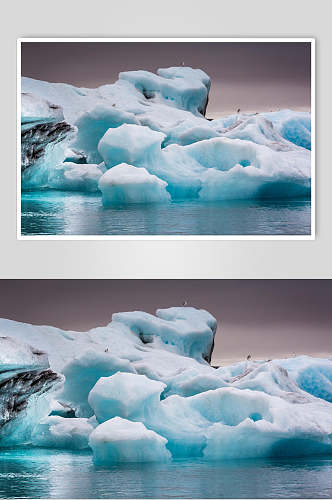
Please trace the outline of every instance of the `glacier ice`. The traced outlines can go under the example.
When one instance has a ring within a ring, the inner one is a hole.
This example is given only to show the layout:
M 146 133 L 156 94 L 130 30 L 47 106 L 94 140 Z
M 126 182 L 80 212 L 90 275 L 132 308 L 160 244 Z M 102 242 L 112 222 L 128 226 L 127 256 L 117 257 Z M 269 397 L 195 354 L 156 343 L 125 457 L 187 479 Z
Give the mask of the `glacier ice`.
M 242 124 L 255 118 L 268 120 L 272 126 L 274 133 L 277 132 L 287 141 L 294 144 L 307 149 L 311 150 L 311 113 L 307 112 L 295 111 L 287 109 L 283 109 L 283 110 L 251 114 L 239 113 L 213 120 L 211 125 L 220 133 L 230 133 L 238 127 L 243 128 Z
M 23 130 L 26 130 L 36 125 L 48 123 L 56 123 L 64 121 L 64 117 L 62 109 L 60 106 L 52 104 L 46 100 L 35 95 L 23 92 L 21 98 L 21 122 Z
M 157 75 L 142 70 L 136 71 L 123 72 L 119 74 L 119 79 L 128 81 L 136 87 L 143 95 L 147 100 L 154 99 L 161 101 L 179 109 L 190 111 L 195 115 L 205 115 L 210 84 L 210 79 L 206 73 L 201 70 L 188 67 L 172 67 L 168 68 L 162 68 L 157 70 Z
M 98 145 L 98 149 L 101 156 L 107 167 L 110 168 L 122 163 L 140 165 L 148 158 L 153 161 L 161 149 L 161 144 L 165 136 L 163 133 L 152 130 L 148 127 L 131 124 L 124 124 L 116 128 L 109 129 L 101 139 Z
M 68 362 L 63 368 L 62 372 L 65 377 L 65 382 L 60 397 L 62 402 L 75 407 L 76 412 L 76 416 L 83 417 L 89 417 L 93 416 L 93 411 L 88 401 L 89 393 L 94 387 L 96 383 L 104 377 L 109 377 L 122 371 L 132 373 L 134 370 L 129 361 L 118 357 L 112 356 L 108 351 L 104 352 L 97 352 L 91 349 L 88 349 L 78 356 Z
M 107 167 L 112 171 L 114 165 L 124 162 L 142 168 L 168 183 L 168 190 L 173 198 L 198 198 L 206 200 L 219 200 L 276 197 L 306 197 L 310 195 L 310 156 L 306 150 L 288 143 L 280 136 L 279 142 L 273 140 L 277 132 L 272 133 L 266 121 L 262 123 L 270 134 L 267 138 L 257 124 L 245 130 L 244 136 L 239 132 L 239 137 L 214 137 L 184 146 L 174 144 L 161 148 L 162 142 L 165 137 L 162 133 L 137 125 L 123 125 L 115 129 L 110 129 L 101 140 L 99 144 L 99 151 Z
M 291 143 L 282 137 L 282 136 L 269 120 L 263 116 L 257 115 L 248 118 L 244 120 L 235 127 L 232 127 L 223 134 L 226 137 L 233 139 L 238 139 L 250 141 L 259 144 L 267 146 L 273 150 L 278 151 L 290 151 L 294 149 Z
M 79 418 L 66 418 L 59 416 L 49 416 L 42 419 L 32 434 L 31 438 L 31 442 L 33 446 L 48 448 L 81 450 L 89 448 L 89 437 L 90 435 L 97 425 L 95 419 Z
M 88 161 L 92 163 L 100 163 L 102 158 L 98 150 L 98 145 L 101 140 L 109 129 L 116 128 L 125 124 L 140 124 L 134 113 L 130 113 L 112 106 L 111 108 L 106 108 L 100 104 L 94 108 L 82 114 L 75 123 L 77 130 L 77 134 L 72 146 L 80 151 L 84 151 Z
M 101 423 L 117 416 L 125 419 L 136 420 L 144 419 L 148 412 L 152 412 L 159 407 L 160 395 L 165 387 L 164 383 L 150 379 L 144 375 L 118 372 L 110 377 L 101 377 L 91 391 L 88 398 L 89 404 L 93 409 L 97 420 Z
M 151 174 L 144 168 L 138 168 L 125 163 L 121 163 L 106 171 L 99 180 L 98 186 L 101 191 L 104 205 L 136 203 L 147 203 L 168 201 L 171 197 L 166 190 L 167 184 L 166 182 Z
M 49 188 L 66 190 L 71 191 L 79 191 L 94 192 L 98 191 L 98 183 L 104 171 L 96 164 L 79 164 L 67 161 L 56 166 L 49 172 L 47 184 Z
M 94 460 L 97 465 L 104 465 L 122 462 L 160 462 L 167 461 L 171 458 L 171 454 L 166 448 L 167 440 L 153 431 L 146 428 L 142 422 L 136 422 L 124 419 L 120 417 L 115 417 L 99 425 L 90 435 L 89 442 L 94 454 Z
M 300 388 L 312 395 L 330 402 L 332 402 L 332 368 L 331 359 L 317 358 L 312 358 L 308 356 L 301 356 L 294 358 L 290 358 L 286 360 L 275 360 L 289 372 L 291 377 L 295 379 Z
M 9 336 L 0 336 L 0 446 L 8 446 L 25 443 L 34 431 L 40 419 L 48 414 L 48 410 L 52 396 L 61 386 L 64 377 L 50 369 L 48 358 L 46 353 L 19 341 Z
M 115 322 L 120 323 L 129 327 L 131 331 L 135 333 L 145 345 L 156 342 L 160 340 L 163 348 L 179 354 L 193 358 L 200 362 L 203 360 L 210 362 L 214 344 L 214 338 L 216 331 L 217 323 L 214 317 L 206 311 L 197 309 L 192 307 L 172 307 L 165 309 L 158 309 L 155 316 L 142 312 L 137 312 L 115 313 L 112 318 Z
M 35 95 L 27 93 L 22 93 L 21 102 L 21 161 L 22 183 L 23 188 L 44 187 L 47 183 L 49 171 L 64 159 L 64 153 L 70 141 L 73 137 L 75 129 L 64 120 L 63 112 L 60 106 L 51 103 Z
M 11 337 L 1 336 L 0 339 L 0 373 L 2 374 L 8 371 L 22 369 L 28 370 L 35 369 L 35 370 L 40 369 L 49 368 L 48 359 L 46 353 L 32 347 L 27 344 L 19 342 Z
M 293 112 L 290 110 L 281 110 L 281 111 L 266 113 L 265 115 L 267 119 L 271 121 L 271 122 L 285 139 L 297 145 L 310 150 L 311 148 L 311 115 L 307 112 Z
M 255 391 L 243 390 L 239 391 L 234 388 L 220 389 L 224 392 L 224 408 L 232 407 L 232 412 L 221 416 L 220 421 L 214 422 L 210 427 L 207 433 L 207 444 L 204 450 L 204 458 L 211 459 L 288 456 L 300 456 L 332 452 L 331 426 L 332 422 L 329 417 L 330 409 L 323 403 L 315 402 L 303 404 L 289 403 L 279 398 Z
M 216 200 L 278 198 L 309 198 L 311 185 L 311 113 L 287 110 L 265 113 L 247 114 L 239 113 L 212 120 L 205 118 L 211 80 L 202 70 L 186 67 L 160 68 L 156 74 L 141 70 L 122 72 L 115 83 L 102 86 L 96 89 L 78 88 L 68 84 L 44 82 L 22 77 L 22 187 L 88 191 L 102 191 L 103 204 L 159 201 L 164 203 L 179 199 Z M 113 176 L 118 180 L 118 167 L 122 163 L 139 169 L 149 182 L 135 184 L 135 192 L 131 193 L 130 181 L 118 190 L 113 190 Z M 103 176 L 98 185 L 101 171 Z
M 210 364 L 217 321 L 206 311 L 188 307 L 172 307 L 158 310 L 155 315 L 137 311 L 113 314 L 111 324 L 84 332 L 65 331 L 53 327 L 28 325 L 4 319 L 0 319 L 0 446 L 24 445 L 65 449 L 86 449 L 93 453 L 95 463 L 105 465 L 121 461 L 159 461 L 198 457 L 204 460 L 218 460 L 257 457 L 296 456 L 332 453 L 332 359 L 314 358 L 306 356 L 265 361 L 245 361 L 215 369 Z

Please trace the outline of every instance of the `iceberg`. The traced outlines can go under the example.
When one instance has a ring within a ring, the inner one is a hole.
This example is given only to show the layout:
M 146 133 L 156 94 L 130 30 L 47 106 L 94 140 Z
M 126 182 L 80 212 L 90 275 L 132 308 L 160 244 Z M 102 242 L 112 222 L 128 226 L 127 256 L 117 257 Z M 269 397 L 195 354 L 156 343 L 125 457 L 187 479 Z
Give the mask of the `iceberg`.
M 277 198 L 310 198 L 311 182 L 311 113 L 286 110 L 274 112 L 250 114 L 239 113 L 211 121 L 205 117 L 211 83 L 210 78 L 201 70 L 188 67 L 159 68 L 156 74 L 144 70 L 121 72 L 116 83 L 104 85 L 96 89 L 78 88 L 68 84 L 44 82 L 22 77 L 22 189 L 42 188 L 100 193 L 103 205 L 160 202 L 164 203 L 185 199 L 202 201 Z
M 274 362 L 279 362 L 288 372 L 293 379 L 295 379 L 300 388 L 306 392 L 316 397 L 332 402 L 332 368 L 331 359 L 317 358 L 312 358 L 308 356 L 300 356 L 295 358 L 291 358 L 286 360 L 277 360 Z
M 285 139 L 301 147 L 311 150 L 311 115 L 307 112 L 294 112 L 290 110 L 282 110 L 280 111 L 267 113 L 264 115 L 276 128 Z
M 210 85 L 210 79 L 204 71 L 187 67 L 172 67 L 168 68 L 162 68 L 157 70 L 157 75 L 141 70 L 137 71 L 123 72 L 119 74 L 119 80 L 129 81 L 134 87 L 140 91 L 147 100 L 155 99 L 175 108 L 189 111 L 195 115 L 205 115 Z
M 87 158 L 87 161 L 91 163 L 98 163 L 102 162 L 102 158 L 98 150 L 98 146 L 100 141 L 109 130 L 122 126 L 124 124 L 134 124 L 139 125 L 139 122 L 134 113 L 131 113 L 114 107 L 106 108 L 99 103 L 96 107 L 82 114 L 75 123 L 77 130 L 77 134 L 75 139 L 73 142 L 73 147 L 79 151 L 83 151 Z
M 155 160 L 161 150 L 161 144 L 166 134 L 152 130 L 148 127 L 131 124 L 124 124 L 114 129 L 109 129 L 101 139 L 98 145 L 99 152 L 107 168 L 111 168 L 122 163 L 134 164 L 140 166 L 147 158 L 151 161 Z
M 94 415 L 93 411 L 88 400 L 90 392 L 103 377 L 107 377 L 122 372 L 134 373 L 135 371 L 128 360 L 123 359 L 111 355 L 106 348 L 104 352 L 97 352 L 91 349 L 87 349 L 83 354 L 77 356 L 66 364 L 63 369 L 63 374 L 65 377 L 65 382 L 60 396 L 61 402 L 69 406 L 73 406 L 77 417 L 90 417 Z M 82 382 L 82 374 L 84 374 L 83 384 Z
M 221 421 L 214 422 L 210 427 L 207 433 L 207 444 L 204 450 L 204 457 L 209 460 L 260 457 L 302 456 L 320 454 L 331 454 L 332 450 L 331 430 L 330 409 L 324 404 L 317 402 L 303 404 L 289 403 L 279 398 L 255 391 L 242 390 L 239 394 L 236 389 L 220 389 L 224 392 L 224 407 L 233 407 L 232 412 L 221 416 Z
M 22 93 L 21 102 L 21 160 L 22 182 L 23 188 L 42 187 L 47 184 L 49 171 L 64 159 L 64 152 L 73 136 L 75 129 L 65 121 L 61 107 L 53 104 L 32 94 L 26 93 Z
M 152 412 L 158 408 L 160 401 L 160 395 L 165 387 L 164 383 L 150 379 L 144 375 L 139 375 L 131 373 L 124 373 L 119 372 L 109 377 L 101 377 L 91 391 L 88 400 L 90 405 L 93 409 L 98 422 L 104 422 L 118 416 L 125 419 L 134 420 L 143 420 L 148 412 Z
M 39 420 L 48 414 L 49 405 L 54 393 L 60 388 L 64 377 L 50 369 L 47 354 L 25 343 L 20 342 L 8 336 L 1 336 L 0 341 L 0 446 L 8 446 L 22 444 L 30 440 L 31 436 L 38 424 Z
M 248 360 L 231 365 L 215 368 L 210 365 L 217 323 L 209 312 L 191 307 L 173 307 L 157 310 L 155 315 L 139 311 L 115 313 L 108 325 L 85 332 L 66 331 L 53 327 L 29 325 L 4 319 L 0 319 L 0 446 L 31 446 L 73 450 L 89 450 L 96 464 L 109 466 L 117 462 L 161 461 L 183 459 L 218 460 L 263 457 L 300 456 L 332 453 L 332 360 L 307 356 L 265 361 Z
M 156 176 L 151 174 L 144 168 L 138 168 L 124 163 L 122 163 L 105 172 L 99 180 L 98 186 L 102 194 L 104 205 L 134 203 L 146 203 L 167 201 L 171 198 L 166 189 L 167 183 Z
M 89 444 L 93 451 L 94 455 L 94 460 L 97 465 L 110 465 L 121 462 L 162 462 L 167 461 L 171 458 L 171 454 L 166 448 L 167 440 L 153 431 L 146 428 L 142 422 L 135 422 L 117 417 L 105 422 L 97 427 L 90 435 Z
M 134 166 L 145 169 L 150 173 L 167 182 L 169 192 L 173 199 L 182 198 L 198 198 L 208 200 L 241 199 L 275 197 L 310 197 L 310 156 L 306 150 L 288 143 L 280 136 L 280 142 L 273 140 L 277 133 L 271 133 L 271 127 L 263 123 L 270 134 L 268 138 L 263 134 L 257 123 L 244 129 L 244 136 L 230 138 L 226 137 L 217 137 L 192 143 L 186 146 L 174 144 L 161 148 L 164 134 L 136 125 L 123 125 L 115 129 L 110 129 L 101 140 L 99 144 L 99 151 L 106 165 L 110 170 L 105 174 L 110 176 L 115 164 L 130 162 Z
M 94 419 L 80 418 L 66 418 L 59 416 L 49 416 L 42 419 L 32 434 L 31 438 L 31 442 L 33 446 L 48 448 L 79 450 L 89 449 L 89 436 L 95 428 L 97 424 Z
M 218 119 L 212 120 L 212 125 L 216 131 L 222 134 L 225 133 L 232 133 L 232 130 L 237 128 L 242 129 L 244 123 L 253 119 L 265 119 L 273 126 L 273 130 L 278 133 L 287 141 L 299 146 L 311 150 L 311 116 L 310 112 L 303 112 L 284 109 L 285 110 L 258 113 L 252 114 L 239 113 L 231 115 Z
M 103 174 L 103 170 L 96 164 L 79 164 L 67 161 L 56 166 L 50 171 L 47 184 L 49 188 L 73 191 L 79 191 L 94 192 L 98 191 L 98 183 Z
M 206 361 L 210 363 L 214 345 L 214 339 L 217 327 L 217 323 L 215 319 L 209 312 L 191 307 L 173 307 L 165 309 L 158 309 L 155 316 L 142 312 L 136 312 L 117 313 L 113 315 L 113 321 L 129 327 L 131 331 L 135 333 L 144 344 L 158 343 L 163 348 L 172 352 L 193 358 L 199 362 Z
M 50 123 L 60 123 L 65 120 L 61 106 L 52 104 L 46 100 L 29 93 L 23 92 L 21 98 L 21 123 L 23 130 L 27 130 L 38 125 Z

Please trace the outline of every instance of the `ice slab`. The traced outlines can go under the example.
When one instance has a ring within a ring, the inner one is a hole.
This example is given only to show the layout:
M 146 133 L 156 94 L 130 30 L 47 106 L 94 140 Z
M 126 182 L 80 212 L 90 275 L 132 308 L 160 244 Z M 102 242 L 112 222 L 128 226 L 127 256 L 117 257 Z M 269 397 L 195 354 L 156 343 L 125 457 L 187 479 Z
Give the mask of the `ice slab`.
M 103 352 L 97 352 L 90 348 L 70 361 L 64 366 L 62 371 L 65 376 L 65 381 L 63 391 L 58 395 L 59 399 L 74 408 L 76 416 L 81 417 L 89 417 L 93 416 L 93 411 L 88 401 L 88 397 L 91 390 L 97 382 L 118 372 L 126 372 L 133 373 L 134 369 L 128 360 L 113 356 L 106 347 Z
M 68 127 L 75 125 L 71 132 L 62 130 L 63 125 L 46 123 L 42 126 L 53 127 L 61 142 L 48 147 L 44 139 L 51 134 L 30 134 L 23 139 L 24 151 L 22 165 L 29 165 L 29 151 L 33 150 L 33 159 L 40 150 L 45 151 L 42 162 L 37 162 L 37 168 L 22 173 L 23 188 L 53 187 L 47 183 L 50 172 L 67 159 L 63 146 L 72 148 L 77 152 L 68 156 L 69 161 L 80 163 L 85 162 L 95 165 L 103 162 L 106 170 L 123 163 L 146 170 L 149 174 L 167 183 L 167 192 L 155 182 L 152 195 L 150 182 L 131 196 L 121 190 L 119 197 L 122 203 L 153 201 L 167 202 L 171 199 L 229 200 L 273 198 L 310 198 L 311 178 L 311 114 L 288 110 L 266 113 L 246 114 L 240 113 L 215 120 L 207 120 L 204 116 L 211 81 L 203 71 L 183 66 L 159 69 L 156 74 L 141 70 L 120 73 L 118 82 L 95 89 L 77 88 L 67 84 L 43 82 L 26 78 L 22 79 L 22 91 L 30 95 L 26 100 L 36 99 L 35 112 L 29 112 L 29 102 L 22 113 L 38 116 L 43 113 L 45 121 L 52 114 L 47 106 L 54 107 L 59 120 L 61 111 Z M 80 179 L 76 185 L 84 190 L 87 184 Z M 66 188 L 66 182 L 57 182 L 53 186 Z M 103 193 L 104 202 L 108 203 L 108 196 Z
M 39 327 L 0 319 L 1 346 L 0 365 L 0 416 L 2 420 L 0 446 L 27 444 L 38 446 L 74 449 L 92 448 L 96 463 L 108 465 L 118 461 L 162 461 L 171 458 L 199 458 L 207 460 L 332 454 L 332 404 L 331 400 L 332 360 L 305 356 L 265 361 L 249 360 L 215 369 L 210 364 L 217 321 L 207 312 L 190 307 L 175 307 L 156 311 L 156 316 L 138 311 L 114 314 L 111 324 L 84 332 L 71 332 L 45 326 Z
M 73 191 L 94 192 L 98 192 L 98 183 L 103 173 L 100 167 L 96 164 L 79 164 L 67 161 L 50 169 L 47 181 L 47 187 L 54 189 Z
M 285 140 L 261 118 L 261 122 L 268 133 L 265 135 L 259 127 L 255 118 L 252 128 L 248 123 L 245 129 L 241 129 L 244 135 L 238 132 L 240 137 L 214 137 L 184 146 L 172 144 L 164 148 L 161 147 L 164 135 L 148 128 L 135 125 L 123 125 L 115 129 L 110 129 L 100 141 L 99 150 L 107 167 L 123 162 L 128 162 L 137 167 L 143 168 L 168 184 L 168 191 L 173 199 L 198 198 L 205 200 L 218 200 L 262 198 L 294 198 L 310 196 L 310 187 L 311 167 L 310 154 L 306 149 L 296 146 Z M 160 195 L 160 201 L 164 201 Z
M 35 369 L 33 370 L 48 368 L 49 364 L 47 355 L 43 352 L 25 343 L 19 342 L 9 336 L 0 337 L 0 374 L 12 370 L 28 370 Z
M 83 151 L 86 156 L 89 163 L 100 163 L 102 158 L 98 151 L 98 144 L 102 138 L 109 129 L 116 128 L 124 124 L 139 124 L 138 120 L 134 114 L 112 106 L 109 108 L 98 104 L 95 108 L 82 114 L 76 122 L 77 134 L 72 146 L 79 151 Z
M 95 463 L 99 465 L 109 465 L 120 462 L 159 462 L 168 461 L 171 456 L 166 447 L 167 440 L 153 431 L 146 428 L 142 422 L 134 422 L 117 417 L 103 423 L 96 428 L 90 436 L 89 443 L 93 451 Z
M 145 344 L 149 344 L 157 338 L 162 341 L 163 348 L 201 361 L 210 361 L 214 343 L 214 338 L 217 326 L 216 320 L 211 314 L 204 310 L 200 310 L 192 307 L 172 307 L 165 309 L 158 309 L 155 316 L 142 312 L 136 312 L 117 313 L 112 316 L 113 321 L 125 325 L 131 329 Z
M 80 418 L 64 418 L 60 416 L 49 416 L 41 420 L 41 421 L 34 431 L 31 441 L 33 446 L 62 449 L 81 450 L 89 448 L 89 437 L 91 433 L 97 425 L 94 419 Z
M 101 377 L 91 391 L 88 400 L 90 405 L 93 409 L 97 419 L 101 423 L 114 417 L 118 416 L 125 419 L 136 420 L 140 420 L 146 416 L 149 412 L 153 412 L 157 408 L 160 401 L 160 395 L 166 386 L 164 383 L 150 379 L 144 375 L 140 375 L 129 373 L 122 373 L 118 372 L 110 377 Z
M 106 206 L 114 204 L 149 203 L 170 201 L 170 194 L 166 191 L 167 183 L 156 176 L 151 174 L 144 168 L 138 168 L 125 163 L 121 163 L 105 172 L 99 180 L 98 187 L 102 193 L 103 203 Z
M 61 388 L 63 377 L 50 369 L 47 356 L 45 352 L 9 337 L 0 337 L 0 447 L 24 444 L 30 440 L 32 434 L 40 419 L 48 414 L 51 400 L 56 392 Z
M 61 107 L 50 103 L 50 102 L 35 95 L 27 93 L 22 93 L 21 98 L 21 121 L 22 129 L 25 130 L 39 124 L 56 123 L 64 121 L 63 111 Z
M 123 163 L 138 165 L 142 162 L 147 159 L 153 160 L 160 150 L 162 141 L 166 136 L 160 132 L 157 132 L 146 126 L 142 126 L 130 124 L 124 124 L 116 128 L 112 128 L 107 131 L 98 144 L 98 150 L 108 168 Z

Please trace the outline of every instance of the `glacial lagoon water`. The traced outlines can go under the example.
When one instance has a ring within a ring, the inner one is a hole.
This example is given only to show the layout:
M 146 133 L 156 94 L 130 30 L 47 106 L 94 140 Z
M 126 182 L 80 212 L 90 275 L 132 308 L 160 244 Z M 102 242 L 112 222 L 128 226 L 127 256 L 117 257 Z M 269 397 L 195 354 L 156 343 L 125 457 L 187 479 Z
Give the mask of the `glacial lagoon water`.
M 306 235 L 310 234 L 311 204 L 309 200 L 260 200 L 221 202 L 183 201 L 156 204 L 119 206 L 107 208 L 102 207 L 100 194 L 91 194 L 56 191 L 32 191 L 22 193 L 21 231 L 22 235 Z
M 166 464 L 131 464 L 115 465 L 108 469 L 98 468 L 93 465 L 91 453 L 85 452 L 72 452 L 41 449 L 21 449 L 2 450 L 0 456 L 0 498 L 55 498 L 59 499 L 80 498 L 144 498 L 148 499 L 165 498 L 332 498 L 332 457 L 326 457 L 256 460 L 243 460 L 222 462 L 184 461 L 177 461 Z

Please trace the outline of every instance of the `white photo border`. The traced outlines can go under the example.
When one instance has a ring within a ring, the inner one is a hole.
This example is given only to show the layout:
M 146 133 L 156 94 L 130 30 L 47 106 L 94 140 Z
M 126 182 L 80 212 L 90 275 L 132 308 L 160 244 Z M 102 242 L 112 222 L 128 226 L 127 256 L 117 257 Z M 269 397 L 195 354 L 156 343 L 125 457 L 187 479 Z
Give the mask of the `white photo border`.
M 312 37 L 297 38 L 273 37 L 262 37 L 210 38 L 176 38 L 172 37 L 168 38 L 139 38 L 135 37 L 99 38 L 22 38 L 17 38 L 17 240 L 41 240 L 177 240 L 253 240 L 315 240 L 316 230 L 316 202 L 315 198 L 316 162 L 316 104 L 315 77 L 316 73 L 315 50 L 316 40 Z M 177 42 L 221 43 L 226 42 L 278 42 L 311 43 L 311 135 L 312 139 L 311 158 L 311 235 L 305 235 L 40 235 L 30 236 L 21 234 L 21 44 L 30 42 L 46 42 L 50 43 L 57 42 L 79 43 L 90 42 L 123 42 L 134 43 L 149 42 L 153 43 L 164 42 L 172 43 Z

